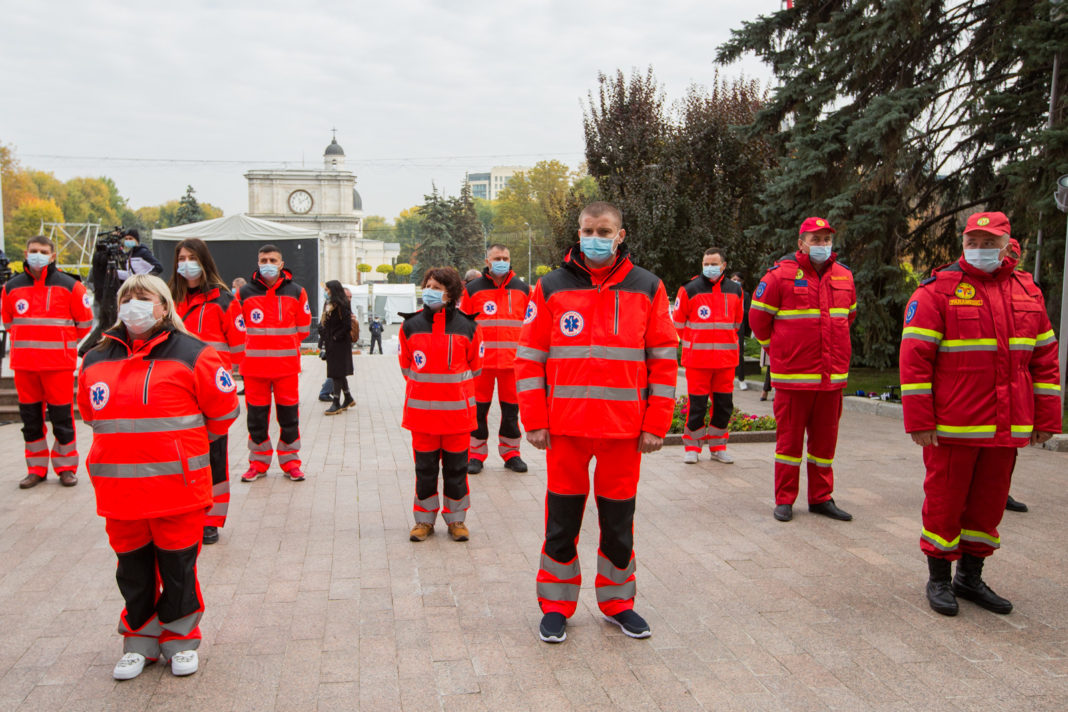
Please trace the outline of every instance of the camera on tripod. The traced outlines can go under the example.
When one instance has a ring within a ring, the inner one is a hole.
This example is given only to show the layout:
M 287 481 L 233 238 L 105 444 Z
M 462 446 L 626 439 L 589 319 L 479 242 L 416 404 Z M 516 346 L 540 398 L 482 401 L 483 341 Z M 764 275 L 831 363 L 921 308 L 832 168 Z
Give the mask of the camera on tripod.
M 119 226 L 115 226 L 112 230 L 98 235 L 96 245 L 97 253 L 106 256 L 109 268 L 120 269 L 125 261 L 126 257 L 123 245 L 123 240 L 131 232 Z
M 10 267 L 8 258 L 6 257 L 6 253 L 0 248 L 0 286 L 6 283 L 13 275 L 13 273 Z

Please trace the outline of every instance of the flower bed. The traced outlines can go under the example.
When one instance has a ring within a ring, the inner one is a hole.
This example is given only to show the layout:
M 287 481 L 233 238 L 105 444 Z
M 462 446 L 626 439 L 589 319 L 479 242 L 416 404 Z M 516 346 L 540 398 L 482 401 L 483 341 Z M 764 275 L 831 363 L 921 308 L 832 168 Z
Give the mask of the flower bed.
M 774 431 L 776 427 L 776 422 L 773 415 L 761 416 L 745 413 L 736 408 L 732 412 L 728 425 L 728 432 Z M 682 433 L 688 416 L 688 399 L 685 395 L 676 399 L 672 422 L 668 433 Z M 711 406 L 705 414 L 705 425 L 709 425 L 711 414 Z

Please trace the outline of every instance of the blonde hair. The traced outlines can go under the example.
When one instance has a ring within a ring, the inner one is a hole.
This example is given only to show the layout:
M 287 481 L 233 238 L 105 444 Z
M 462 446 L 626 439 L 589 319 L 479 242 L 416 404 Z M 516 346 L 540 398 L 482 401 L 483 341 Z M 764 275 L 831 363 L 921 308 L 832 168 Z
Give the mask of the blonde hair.
M 175 305 L 169 287 L 163 280 L 156 276 L 148 274 L 131 275 L 121 286 L 117 295 L 117 301 L 121 307 L 123 298 L 132 292 L 145 292 L 157 296 L 164 307 L 165 311 L 160 323 L 171 326 L 174 330 L 190 335 L 181 318 L 177 315 Z M 118 320 L 113 328 L 121 326 L 122 322 Z

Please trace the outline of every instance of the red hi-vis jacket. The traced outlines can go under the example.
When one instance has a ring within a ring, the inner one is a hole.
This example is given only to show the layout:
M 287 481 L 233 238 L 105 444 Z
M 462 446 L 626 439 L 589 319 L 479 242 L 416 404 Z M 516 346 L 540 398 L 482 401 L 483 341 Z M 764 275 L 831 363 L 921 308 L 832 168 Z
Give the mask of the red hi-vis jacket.
M 78 382 L 78 406 L 83 419 L 94 428 L 93 442 L 86 463 L 96 494 L 98 515 L 119 519 L 139 519 L 168 516 L 207 507 L 212 505 L 212 480 L 209 462 L 209 439 L 224 435 L 239 413 L 234 380 L 216 351 L 198 339 L 166 327 L 142 343 L 130 344 L 124 327 L 105 332 L 103 346 L 94 349 L 84 356 Z
M 263 378 L 300 374 L 300 344 L 310 333 L 311 312 L 305 289 L 293 281 L 292 274 L 284 268 L 273 286 L 269 288 L 258 271 L 254 272 L 246 284 L 239 289 L 235 297 L 242 315 L 246 331 L 244 359 L 241 363 L 241 375 Z
M 188 330 L 216 350 L 229 370 L 235 362 L 240 364 L 244 356 L 246 332 L 244 317 L 241 312 L 240 303 L 229 293 L 215 285 L 206 291 L 198 288 L 188 290 L 185 299 L 175 304 L 177 312 Z
M 437 434 L 468 432 L 476 428 L 476 407 L 473 381 L 482 367 L 484 349 L 481 335 L 473 316 L 466 314 L 450 304 L 433 311 L 425 308 L 407 316 L 399 332 L 400 349 L 399 360 L 401 370 L 406 379 L 405 402 L 402 426 L 414 432 Z
M 846 387 L 851 356 L 850 326 L 855 319 L 857 306 L 855 287 L 851 271 L 836 261 L 838 255 L 834 253 L 818 274 L 805 253 L 798 251 L 792 256 L 783 258 L 767 272 L 755 291 L 750 306 L 749 323 L 755 337 L 769 352 L 772 385 L 777 388 L 804 390 L 833 390 Z
M 28 271 L 13 276 L 3 287 L 0 310 L 4 327 L 11 334 L 11 350 L 9 366 L 12 370 L 43 371 L 64 370 L 71 372 L 76 368 L 78 343 L 91 329 L 93 321 L 91 302 L 82 283 L 73 276 L 61 271 L 52 263 L 42 270 L 40 277 L 35 279 Z
M 484 369 L 513 369 L 519 336 L 529 299 L 529 286 L 511 270 L 499 285 L 493 281 L 488 268 L 484 268 L 482 276 L 468 283 L 460 308 L 465 312 L 476 315 L 485 348 Z
M 703 369 L 735 368 L 738 363 L 738 330 L 741 325 L 744 310 L 742 289 L 740 285 L 722 276 L 714 282 L 699 274 L 679 289 L 673 312 L 673 319 L 676 329 L 682 336 L 682 366 Z
M 575 436 L 623 439 L 637 437 L 643 431 L 662 438 L 670 427 L 678 369 L 676 358 L 678 338 L 669 315 L 665 288 L 659 278 L 631 262 L 625 244 L 621 244 L 615 262 L 608 268 L 594 272 L 587 268 L 577 244 L 570 249 L 562 266 L 542 278 L 534 290 L 520 338 L 515 368 L 520 409 L 525 431 L 549 428 L 549 432 Z
M 1061 391 L 1057 343 L 1045 309 L 1042 293 L 1027 272 L 1015 271 L 1016 260 L 1008 259 L 991 275 L 976 269 L 962 259 L 938 270 L 916 290 L 906 308 L 900 355 L 900 371 L 906 432 L 935 431 L 940 443 L 980 446 L 1025 447 L 1033 431 L 1060 433 L 1062 422 Z

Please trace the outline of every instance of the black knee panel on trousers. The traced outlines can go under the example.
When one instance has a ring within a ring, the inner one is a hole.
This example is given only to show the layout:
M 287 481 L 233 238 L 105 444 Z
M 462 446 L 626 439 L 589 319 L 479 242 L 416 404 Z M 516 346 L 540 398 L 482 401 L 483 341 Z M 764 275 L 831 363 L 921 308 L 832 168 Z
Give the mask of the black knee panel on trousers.
M 487 422 L 488 414 L 491 404 L 490 402 L 476 402 L 476 428 L 472 434 L 473 437 L 484 440 L 488 438 L 488 426 Z
M 695 431 L 704 427 L 704 421 L 707 409 L 708 396 L 704 395 L 689 395 L 689 411 L 686 425 L 691 431 Z
M 714 393 L 712 397 L 712 412 L 710 420 L 711 425 L 717 428 L 726 428 L 729 423 L 730 417 L 733 411 L 733 393 Z
M 246 406 L 247 412 L 247 427 L 250 439 L 255 443 L 261 443 L 268 439 L 268 426 L 270 409 L 270 405 L 252 405 L 250 404 Z
M 573 559 L 577 554 L 576 541 L 580 530 L 587 497 L 583 494 L 575 495 L 562 495 L 549 491 L 546 497 L 546 524 L 545 553 L 555 561 L 565 563 Z
M 124 600 L 127 613 L 127 622 L 131 629 L 136 630 L 145 624 L 155 613 L 156 593 L 156 558 L 155 547 L 150 543 L 132 551 L 117 554 L 118 562 L 116 573 L 116 581 Z
M 209 461 L 213 484 L 218 484 L 227 481 L 227 463 L 228 435 L 223 435 L 209 443 Z
M 512 438 L 518 438 L 521 434 L 519 427 L 519 407 L 517 403 L 512 403 L 500 402 L 501 414 L 501 422 L 499 432 L 500 436 Z
M 60 444 L 67 444 L 74 440 L 75 436 L 75 430 L 72 411 L 72 405 L 55 405 L 49 404 L 47 407 L 48 416 L 51 423 L 56 442 Z
M 415 451 L 416 495 L 418 499 L 425 499 L 437 493 L 438 474 L 441 455 L 441 449 L 428 452 Z
M 276 404 L 276 415 L 280 428 L 279 441 L 287 443 L 293 443 L 299 440 L 299 406 L 295 404 L 293 405 L 284 405 Z
M 467 475 L 468 451 L 458 452 L 443 451 L 442 464 L 443 492 L 446 497 L 457 500 L 468 494 Z
M 44 403 L 20 403 L 19 408 L 20 416 L 23 423 L 22 432 L 24 436 L 24 441 L 28 443 L 37 441 L 45 436 L 44 429 Z
M 163 587 L 163 591 L 156 605 L 157 611 L 161 622 L 171 622 L 200 610 L 203 606 L 197 594 L 196 573 L 196 563 L 199 546 L 194 545 L 184 549 L 173 551 L 155 548 L 155 553 L 160 577 Z
M 636 500 L 633 498 L 625 500 L 616 500 L 596 497 L 600 530 L 600 549 L 616 568 L 623 569 L 629 564 L 633 550 L 633 521 Z

